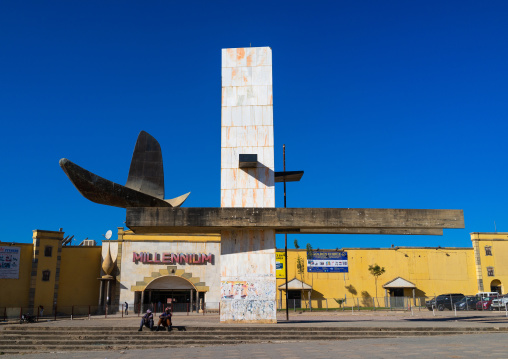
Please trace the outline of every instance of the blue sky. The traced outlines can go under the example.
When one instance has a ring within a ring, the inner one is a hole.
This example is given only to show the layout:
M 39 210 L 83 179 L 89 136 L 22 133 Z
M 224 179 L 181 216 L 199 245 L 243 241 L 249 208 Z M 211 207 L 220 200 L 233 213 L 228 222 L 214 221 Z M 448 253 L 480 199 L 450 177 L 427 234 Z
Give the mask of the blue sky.
M 218 207 L 220 203 L 220 145 L 221 47 L 271 46 L 273 54 L 274 109 L 276 170 L 282 170 L 282 144 L 287 146 L 287 170 L 306 170 L 302 182 L 288 184 L 288 207 L 417 208 L 464 209 L 466 229 L 445 230 L 444 236 L 335 236 L 288 235 L 290 247 L 296 237 L 302 246 L 310 242 L 314 248 L 412 246 L 471 246 L 469 232 L 494 231 L 508 231 L 506 141 L 507 126 L 508 64 L 508 3 L 501 1 L 332 1 L 328 2 L 270 1 L 243 2 L 99 1 L 74 2 L 64 1 L 1 1 L 0 6 L 0 94 L 2 189 L 1 241 L 31 242 L 32 229 L 56 230 L 60 228 L 80 241 L 86 237 L 99 240 L 108 229 L 124 226 L 125 210 L 91 203 L 79 194 L 57 164 L 64 157 L 99 175 L 124 185 L 138 132 L 145 129 L 160 141 L 164 158 L 167 198 L 191 191 L 186 207 Z M 283 206 L 282 186 L 276 185 L 277 206 Z M 278 247 L 284 244 L 282 236 L 277 238 Z

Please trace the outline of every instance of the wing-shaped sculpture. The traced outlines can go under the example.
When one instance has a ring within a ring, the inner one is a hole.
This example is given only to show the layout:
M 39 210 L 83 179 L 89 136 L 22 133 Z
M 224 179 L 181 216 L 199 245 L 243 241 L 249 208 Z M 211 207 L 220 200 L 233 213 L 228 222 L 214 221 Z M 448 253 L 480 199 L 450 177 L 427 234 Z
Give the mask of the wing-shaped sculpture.
M 138 137 L 132 159 L 127 182 L 125 186 L 115 183 L 86 170 L 67 159 L 61 159 L 59 163 L 62 168 L 73 184 L 84 197 L 96 203 L 124 208 L 137 207 L 180 207 L 191 192 L 172 199 L 164 200 L 164 177 L 161 148 L 158 142 L 150 135 L 142 130 Z

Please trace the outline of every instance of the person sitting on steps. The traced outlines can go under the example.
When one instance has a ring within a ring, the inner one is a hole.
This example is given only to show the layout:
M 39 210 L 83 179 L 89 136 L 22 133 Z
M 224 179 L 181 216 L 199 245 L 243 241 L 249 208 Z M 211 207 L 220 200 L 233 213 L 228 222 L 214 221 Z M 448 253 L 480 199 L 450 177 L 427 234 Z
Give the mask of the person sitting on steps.
M 154 322 L 153 319 L 153 315 L 150 309 L 148 309 L 145 315 L 144 314 L 141 320 L 140 327 L 138 331 L 142 331 L 143 327 L 144 326 L 145 326 L 149 328 L 153 331 Z
M 172 331 L 172 322 L 171 318 L 172 316 L 171 311 L 169 307 L 167 307 L 163 313 L 159 316 L 159 320 L 157 326 L 156 331 L 159 331 L 160 329 L 161 323 L 163 327 L 167 327 L 168 332 L 171 331 Z

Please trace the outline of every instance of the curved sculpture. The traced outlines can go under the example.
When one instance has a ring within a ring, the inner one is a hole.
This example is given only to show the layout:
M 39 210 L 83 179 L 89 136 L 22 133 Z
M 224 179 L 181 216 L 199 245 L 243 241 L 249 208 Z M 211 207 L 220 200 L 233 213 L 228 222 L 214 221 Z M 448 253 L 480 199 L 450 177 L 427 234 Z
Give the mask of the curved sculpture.
M 127 182 L 125 186 L 112 182 L 89 171 L 64 158 L 59 161 L 61 167 L 73 184 L 84 197 L 93 202 L 101 204 L 123 208 L 142 207 L 180 207 L 191 192 L 172 199 L 164 200 L 164 178 L 161 149 L 159 143 L 150 135 L 142 130 L 138 137 L 132 159 Z

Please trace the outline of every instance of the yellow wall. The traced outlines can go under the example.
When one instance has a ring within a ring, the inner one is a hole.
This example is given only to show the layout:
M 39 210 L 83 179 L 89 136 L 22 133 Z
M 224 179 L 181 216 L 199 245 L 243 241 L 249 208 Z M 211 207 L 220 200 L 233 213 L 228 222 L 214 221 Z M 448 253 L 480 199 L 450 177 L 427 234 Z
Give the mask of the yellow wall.
M 64 307 L 75 306 L 97 306 L 99 295 L 99 281 L 101 266 L 101 246 L 86 246 L 84 247 L 63 247 L 62 250 L 58 299 L 57 303 L 59 310 L 64 310 Z
M 508 233 L 471 233 L 471 240 L 479 242 L 479 250 L 481 265 L 481 271 L 485 292 L 491 291 L 491 285 L 493 281 L 501 281 L 502 293 L 508 293 Z M 487 257 L 485 247 L 489 245 L 492 249 L 492 256 L 488 256 Z M 487 267 L 494 267 L 494 276 L 488 276 Z
M 21 307 L 19 306 L 27 307 L 29 302 L 29 294 L 32 264 L 33 246 L 32 244 L 16 243 L 13 246 L 21 248 L 19 269 L 19 279 L 0 279 L 0 308 L 7 307 Z M 10 246 L 11 243 L 0 242 L 0 246 Z M 0 317 L 4 313 L 0 312 Z
M 54 305 L 54 299 L 56 275 L 59 254 L 58 249 L 61 244 L 64 233 L 62 232 L 35 230 L 33 231 L 34 249 L 34 260 L 37 260 L 37 270 L 36 275 L 32 277 L 31 287 L 35 288 L 34 299 L 34 309 L 42 305 L 45 309 L 45 313 L 49 313 L 52 309 Z M 50 271 L 50 276 L 48 281 L 43 281 L 43 271 L 48 270 Z M 51 256 L 45 256 L 45 249 L 47 246 L 52 247 L 52 251 Z
M 329 307 L 337 306 L 333 298 L 355 298 L 376 297 L 376 289 L 375 280 L 368 270 L 369 265 L 377 264 L 387 271 L 377 279 L 377 298 L 385 296 L 384 284 L 398 277 L 402 278 L 416 285 L 416 297 L 427 297 L 452 292 L 470 294 L 476 294 L 476 279 L 473 250 L 468 248 L 431 248 L 399 247 L 385 249 L 344 249 L 348 254 L 349 273 L 308 273 L 306 266 L 303 277 L 303 281 L 313 287 L 311 299 L 316 300 L 328 298 Z M 297 273 L 296 262 L 299 254 L 307 264 L 306 250 L 288 250 L 288 274 L 289 280 L 294 278 L 301 279 Z M 412 289 L 405 289 L 404 296 L 412 296 Z M 285 283 L 284 279 L 277 279 L 277 286 Z M 278 291 L 278 300 L 280 297 L 280 291 Z

